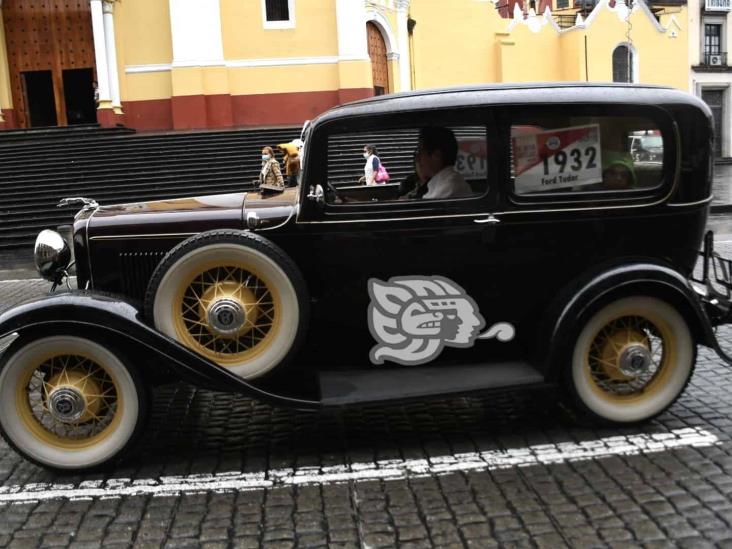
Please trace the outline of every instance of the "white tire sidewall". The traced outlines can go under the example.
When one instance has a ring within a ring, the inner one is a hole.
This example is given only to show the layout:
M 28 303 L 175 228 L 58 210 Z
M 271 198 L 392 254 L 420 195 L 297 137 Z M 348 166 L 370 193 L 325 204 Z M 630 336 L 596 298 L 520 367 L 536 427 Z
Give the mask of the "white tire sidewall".
M 180 284 L 189 280 L 200 271 L 197 266 L 212 261 L 220 261 L 219 265 L 223 266 L 230 262 L 244 263 L 263 276 L 268 286 L 272 285 L 279 297 L 280 309 L 277 313 L 281 315 L 276 334 L 265 350 L 251 359 L 239 364 L 221 364 L 228 370 L 244 379 L 252 379 L 262 375 L 274 368 L 287 356 L 295 341 L 299 330 L 299 301 L 294 285 L 283 269 L 272 258 L 256 249 L 242 244 L 228 243 L 215 243 L 191 250 L 169 267 L 161 280 L 154 297 L 153 312 L 155 328 L 180 343 L 176 328 L 174 315 L 181 313 L 173 309 Z
M 129 371 L 111 351 L 88 339 L 72 336 L 49 336 L 34 341 L 24 346 L 8 358 L 0 374 L 0 423 L 5 433 L 20 451 L 39 463 L 59 469 L 80 469 L 93 467 L 111 459 L 125 447 L 136 430 L 139 416 L 139 397 L 136 385 Z M 122 414 L 119 424 L 98 443 L 82 449 L 57 448 L 37 438 L 28 428 L 18 412 L 16 400 L 16 388 L 28 374 L 29 368 L 38 367 L 54 347 L 64 350 L 58 354 L 77 354 L 88 358 L 100 365 L 114 378 L 116 388 L 122 399 L 122 411 L 118 408 L 117 412 Z
M 647 420 L 661 412 L 675 400 L 684 388 L 693 368 L 695 354 L 694 342 L 687 323 L 676 309 L 667 303 L 656 298 L 648 296 L 638 296 L 620 299 L 604 307 L 592 316 L 582 329 L 576 341 L 572 358 L 572 383 L 577 396 L 590 411 L 607 420 L 619 423 L 629 423 Z M 586 365 L 586 361 L 592 341 L 602 328 L 613 319 L 623 316 L 644 316 L 654 323 L 663 323 L 674 340 L 676 361 L 668 365 L 672 370 L 664 385 L 656 389 L 651 395 L 632 402 L 612 401 L 601 398 L 592 387 L 594 382 Z

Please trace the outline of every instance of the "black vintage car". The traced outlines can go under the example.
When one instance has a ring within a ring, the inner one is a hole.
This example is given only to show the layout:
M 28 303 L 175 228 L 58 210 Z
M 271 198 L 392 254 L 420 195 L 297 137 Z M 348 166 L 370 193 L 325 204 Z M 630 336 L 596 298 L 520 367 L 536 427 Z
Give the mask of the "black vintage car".
M 711 198 L 712 128 L 710 110 L 697 98 L 672 89 L 617 85 L 533 85 L 427 91 L 380 97 L 334 108 L 305 127 L 301 184 L 292 188 L 108 206 L 83 199 L 68 240 L 53 230 L 40 233 L 34 250 L 41 275 L 60 285 L 74 260 L 78 287 L 21 305 L 0 315 L 0 337 L 14 339 L 2 356 L 0 371 L 0 428 L 10 444 L 30 460 L 51 468 L 79 470 L 119 460 L 142 429 L 151 385 L 178 379 L 219 390 L 235 391 L 279 405 L 309 409 L 562 384 L 580 410 L 597 419 L 622 424 L 648 420 L 672 404 L 691 379 L 698 344 L 714 347 L 725 360 L 712 328 L 730 320 L 728 263 L 714 253 L 704 233 Z M 345 161 L 361 154 L 364 143 L 377 148 L 393 176 L 387 184 L 361 185 L 365 168 Z M 633 156 L 630 145 L 637 135 L 653 135 L 661 145 L 652 163 Z M 691 280 L 704 241 L 703 276 Z

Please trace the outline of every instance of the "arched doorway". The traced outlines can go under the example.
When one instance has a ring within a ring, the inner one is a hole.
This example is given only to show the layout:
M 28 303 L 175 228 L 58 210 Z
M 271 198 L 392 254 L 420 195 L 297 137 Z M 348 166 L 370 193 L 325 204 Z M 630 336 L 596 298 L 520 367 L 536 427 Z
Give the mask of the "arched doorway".
M 618 45 L 612 53 L 613 82 L 633 82 L 633 51 L 626 45 Z
M 89 0 L 66 0 L 62 2 L 51 2 L 47 0 L 3 0 L 2 6 L 14 109 L 18 126 L 22 128 L 87 123 L 96 122 L 96 107 L 94 101 L 95 61 Z
M 374 95 L 382 95 L 391 92 L 389 82 L 387 56 L 387 48 L 383 37 L 377 25 L 368 21 L 367 26 L 368 48 L 369 56 L 371 60 L 374 91 Z

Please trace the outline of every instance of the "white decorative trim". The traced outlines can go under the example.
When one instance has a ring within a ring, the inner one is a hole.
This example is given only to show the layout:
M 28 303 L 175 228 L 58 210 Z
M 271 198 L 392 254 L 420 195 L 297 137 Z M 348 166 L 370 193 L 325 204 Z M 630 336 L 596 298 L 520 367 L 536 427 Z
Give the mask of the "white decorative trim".
M 397 62 L 400 58 L 400 54 L 395 52 L 391 53 L 388 53 L 387 56 L 386 55 L 388 61 L 397 60 Z
M 335 64 L 342 60 L 351 60 L 349 59 L 342 59 L 337 56 L 324 56 L 322 57 L 283 58 L 230 60 L 225 62 L 225 65 L 230 68 L 243 68 L 258 67 L 281 66 L 306 65 L 311 64 Z
M 170 71 L 172 68 L 172 64 L 150 64 L 148 65 L 129 65 L 125 67 L 125 74 L 131 74 L 150 73 Z
M 113 11 L 113 6 L 106 1 L 102 3 L 103 9 L 103 15 L 104 37 L 106 45 L 106 50 L 110 89 L 112 104 L 113 108 L 121 108 L 121 99 L 116 48 L 116 44 Z
M 288 0 L 288 9 L 289 19 L 285 21 L 268 21 L 266 13 L 266 0 L 261 0 L 261 8 L 263 27 L 266 30 L 272 30 L 293 29 L 296 27 L 295 14 L 295 5 L 294 0 Z
M 376 24 L 384 38 L 387 51 L 387 55 L 394 53 L 398 53 L 396 36 L 387 18 L 382 14 L 374 10 L 368 10 L 366 13 L 366 22 L 371 22 Z
M 194 62 L 178 62 L 171 64 L 160 64 L 128 65 L 125 69 L 125 73 L 130 74 L 153 73 L 170 71 L 174 68 L 193 67 L 211 67 L 242 68 L 265 67 L 292 66 L 327 64 L 336 64 L 343 61 L 369 61 L 368 57 L 364 58 L 355 56 L 324 56 L 320 57 L 282 58 L 256 59 L 246 59 L 222 61 L 216 60 L 212 61 Z
M 540 16 L 536 14 L 533 8 L 529 8 L 526 19 L 523 12 L 517 2 L 514 6 L 513 16 L 508 25 L 508 32 L 512 31 L 518 25 L 525 25 L 534 33 L 538 33 L 542 31 L 544 27 L 548 26 L 554 29 L 557 33 L 561 33 L 561 29 L 553 19 L 550 8 L 547 6 L 544 13 Z
M 173 53 L 173 64 L 190 64 L 194 66 L 214 60 L 219 60 L 219 65 L 223 63 L 223 49 L 220 0 L 169 0 Z
M 93 39 L 96 67 L 98 92 L 99 96 L 99 103 L 110 103 L 111 97 L 109 79 L 109 71 L 107 63 L 107 58 L 103 16 L 102 0 L 91 0 L 90 5 L 92 23 Z

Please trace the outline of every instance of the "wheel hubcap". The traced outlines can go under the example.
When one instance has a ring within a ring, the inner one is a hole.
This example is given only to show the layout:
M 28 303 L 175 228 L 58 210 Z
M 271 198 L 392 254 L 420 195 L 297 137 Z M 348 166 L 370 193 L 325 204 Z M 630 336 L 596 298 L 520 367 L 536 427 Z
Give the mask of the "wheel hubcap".
M 647 390 L 661 370 L 664 362 L 665 343 L 657 329 L 652 323 L 641 317 L 629 316 L 614 320 L 606 325 L 595 337 L 592 343 L 588 360 L 591 377 L 596 387 L 605 394 L 612 397 L 623 397 L 640 394 Z
M 243 268 L 234 266 L 221 266 L 205 270 L 194 276 L 181 290 L 179 306 L 181 315 L 177 317 L 177 330 L 183 341 L 200 353 L 222 365 L 238 363 L 263 351 L 272 337 L 277 320 L 277 299 L 265 281 L 255 274 Z
M 84 414 L 85 404 L 82 395 L 73 389 L 65 388 L 54 391 L 49 398 L 49 410 L 52 416 L 58 421 L 69 423 L 75 422 Z
M 221 299 L 211 304 L 208 309 L 207 314 L 207 319 L 212 331 L 219 335 L 226 336 L 233 335 L 240 331 L 246 322 L 246 312 L 242 306 L 236 301 L 232 299 Z
M 91 420 L 101 412 L 102 404 L 100 386 L 96 378 L 83 370 L 75 369 L 71 370 L 65 369 L 51 377 L 45 385 L 46 399 L 46 405 L 49 413 L 54 420 L 68 424 L 83 423 Z
M 648 348 L 642 345 L 636 344 L 631 344 L 624 349 L 620 354 L 619 359 L 619 368 L 622 373 L 629 377 L 636 377 L 647 372 L 652 362 L 651 354 Z

